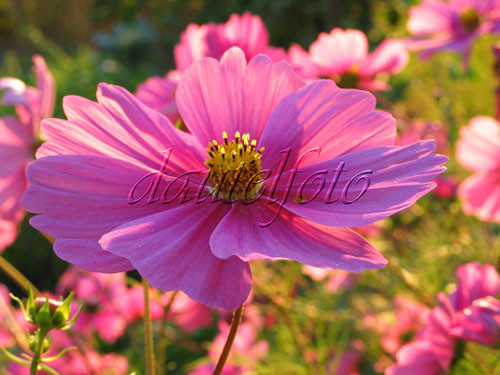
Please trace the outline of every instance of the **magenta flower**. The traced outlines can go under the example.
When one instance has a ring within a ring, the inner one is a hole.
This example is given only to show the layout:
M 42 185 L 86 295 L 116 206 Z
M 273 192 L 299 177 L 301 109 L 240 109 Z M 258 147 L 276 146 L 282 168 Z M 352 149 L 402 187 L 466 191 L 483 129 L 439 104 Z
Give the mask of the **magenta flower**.
M 432 375 L 440 374 L 444 371 L 449 371 L 454 355 L 456 338 L 461 338 L 467 340 L 479 341 L 488 335 L 492 336 L 496 334 L 494 325 L 477 325 L 477 320 L 483 319 L 488 320 L 487 315 L 495 315 L 496 304 L 490 304 L 486 315 L 478 318 L 483 311 L 471 314 L 470 308 L 474 309 L 474 305 L 482 305 L 485 298 L 496 295 L 500 288 L 500 277 L 493 266 L 489 265 L 482 266 L 477 262 L 472 262 L 458 267 L 456 273 L 458 281 L 456 290 L 448 298 L 443 294 L 438 295 L 443 305 L 433 309 L 429 314 L 425 327 L 417 335 L 417 340 L 402 347 L 397 354 L 397 364 L 385 370 L 387 375 L 404 375 L 412 373 L 420 373 Z
M 487 33 L 498 33 L 500 29 L 500 3 L 496 0 L 453 0 L 449 1 L 437 0 L 424 0 L 422 4 L 411 8 L 407 25 L 408 29 L 416 38 L 408 42 L 408 48 L 415 50 L 422 50 L 421 56 L 426 59 L 438 51 L 451 51 L 463 53 L 464 63 L 467 64 L 472 44 L 480 36 Z
M 357 271 L 384 267 L 386 260 L 370 244 L 348 227 L 366 225 L 402 210 L 435 187 L 429 181 L 445 169 L 440 166 L 448 158 L 432 154 L 434 143 L 426 140 L 407 147 L 395 147 L 395 121 L 390 115 L 376 110 L 373 95 L 363 91 L 339 89 L 332 81 L 319 81 L 306 85 L 294 74 L 286 62 L 273 64 L 267 56 L 258 55 L 247 64 L 242 50 L 234 46 L 220 61 L 210 58 L 202 59 L 186 71 L 180 81 L 175 101 L 190 133 L 177 130 L 163 115 L 146 107 L 121 87 L 100 84 L 97 94 L 98 104 L 79 97 L 65 97 L 63 105 L 68 120 L 51 119 L 44 121 L 43 128 L 47 140 L 37 152 L 38 159 L 29 168 L 30 187 L 22 202 L 27 209 L 40 215 L 31 219 L 32 226 L 57 238 L 53 248 L 58 256 L 85 269 L 104 272 L 119 272 L 135 268 L 155 287 L 164 290 L 182 290 L 191 298 L 210 307 L 236 308 L 247 299 L 251 286 L 250 259 L 292 259 L 312 266 Z M 317 194 L 317 184 L 304 184 L 306 176 L 317 176 L 317 172 L 329 174 L 329 187 Z
M 500 343 L 500 300 L 490 296 L 485 298 L 475 300 L 470 308 L 465 309 L 463 312 L 459 313 L 455 319 L 454 326 L 452 330 L 453 335 L 464 340 L 477 342 L 484 345 L 492 346 Z
M 259 16 L 253 15 L 246 11 L 243 15 L 233 14 L 225 24 L 216 24 L 210 23 L 202 25 L 190 24 L 180 37 L 180 43 L 175 46 L 174 51 L 176 70 L 171 71 L 164 77 L 157 76 L 151 77 L 139 86 L 135 95 L 145 104 L 152 108 L 165 114 L 174 125 L 180 118 L 175 100 L 175 94 L 180 75 L 196 61 L 205 57 L 221 58 L 225 51 L 234 46 L 241 48 L 248 61 L 258 54 L 264 54 L 268 56 L 274 61 L 289 60 L 285 49 L 269 46 L 269 34 L 265 25 Z
M 17 116 L 7 116 L 0 118 L 0 252 L 13 243 L 17 234 L 17 225 L 25 215 L 19 203 L 27 187 L 26 170 L 27 163 L 32 160 L 32 151 L 38 139 L 39 129 L 41 119 L 51 116 L 53 111 L 55 96 L 55 87 L 53 78 L 41 56 L 35 55 L 33 58 L 34 70 L 37 76 L 37 88 L 26 86 L 23 81 L 13 78 L 0 78 L 0 90 L 5 90 L 2 99 L 4 105 L 15 106 Z
M 475 216 L 484 221 L 500 222 L 500 160 L 498 156 L 500 152 L 500 124 L 493 118 L 478 116 L 470 120 L 469 125 L 461 129 L 461 137 L 457 143 L 456 158 L 459 163 L 475 173 L 460 184 L 457 195 L 462 199 L 462 207 L 465 213 Z
M 397 363 L 386 370 L 385 375 L 402 375 L 415 374 L 438 375 L 445 371 L 449 370 L 454 355 L 455 345 L 455 340 L 451 333 L 451 318 L 449 312 L 442 307 L 436 307 L 429 313 L 427 323 L 424 329 L 418 333 L 418 338 L 417 340 L 403 346 L 396 354 Z
M 380 44 L 377 49 L 370 54 L 368 52 L 368 41 L 364 33 L 358 30 L 349 29 L 345 30 L 335 28 L 329 33 L 321 33 L 311 45 L 308 52 L 298 45 L 293 45 L 289 52 L 293 67 L 303 78 L 308 79 L 328 78 L 333 80 L 342 88 L 359 88 L 373 91 L 386 90 L 390 87 L 376 77 L 381 73 L 396 74 L 406 67 L 409 57 L 403 41 L 389 39 Z

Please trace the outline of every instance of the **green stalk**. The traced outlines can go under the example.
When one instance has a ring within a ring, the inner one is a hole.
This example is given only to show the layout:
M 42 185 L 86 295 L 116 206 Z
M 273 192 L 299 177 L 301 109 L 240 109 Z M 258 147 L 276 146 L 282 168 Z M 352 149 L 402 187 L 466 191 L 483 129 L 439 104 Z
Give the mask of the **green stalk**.
M 219 375 L 221 374 L 230 352 L 233 343 L 238 329 L 242 319 L 243 311 L 243 304 L 238 309 L 233 312 L 233 315 L 229 334 L 228 336 L 222 352 L 219 358 L 215 369 L 212 375 Z
M 40 293 L 36 287 L 18 270 L 10 263 L 4 257 L 0 256 L 0 269 L 14 281 L 24 290 L 28 293 L 28 289 L 30 286 L 32 290 L 35 297 L 39 295 Z
M 154 347 L 153 336 L 152 321 L 150 311 L 149 284 L 145 278 L 143 278 L 142 281 L 144 289 L 144 299 L 145 303 L 144 320 L 144 327 L 145 349 L 146 375 L 156 375 L 155 364 Z
M 40 361 L 43 348 L 44 341 L 46 336 L 50 330 L 50 328 L 42 327 L 40 327 L 39 330 L 38 335 L 38 339 L 33 357 L 30 368 L 30 375 L 37 375 L 37 371 Z

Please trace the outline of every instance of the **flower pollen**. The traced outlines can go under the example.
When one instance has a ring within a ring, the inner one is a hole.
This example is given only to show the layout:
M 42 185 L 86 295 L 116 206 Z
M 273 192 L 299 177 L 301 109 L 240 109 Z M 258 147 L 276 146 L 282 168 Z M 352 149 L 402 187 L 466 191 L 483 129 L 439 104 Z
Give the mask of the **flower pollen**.
M 474 9 L 472 8 L 467 8 L 460 13 L 460 21 L 462 25 L 468 32 L 472 32 L 476 30 L 479 26 L 481 21 L 479 13 Z
M 252 199 L 256 197 L 261 184 L 260 177 L 262 173 L 261 164 L 261 158 L 264 147 L 257 149 L 257 140 L 250 140 L 250 133 L 241 134 L 238 130 L 234 135 L 234 140 L 228 141 L 227 133 L 223 131 L 223 144 L 218 144 L 217 140 L 213 140 L 206 149 L 209 159 L 206 160 L 205 165 L 209 167 L 209 172 L 208 181 L 213 189 L 212 193 L 226 200 L 239 199 Z

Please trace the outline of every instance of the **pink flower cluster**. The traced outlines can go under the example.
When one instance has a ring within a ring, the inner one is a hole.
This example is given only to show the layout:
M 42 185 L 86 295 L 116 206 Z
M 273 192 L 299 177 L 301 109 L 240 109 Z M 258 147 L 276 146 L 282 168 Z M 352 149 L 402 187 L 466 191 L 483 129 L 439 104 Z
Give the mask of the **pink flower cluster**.
M 341 88 L 359 88 L 376 91 L 389 89 L 388 84 L 378 78 L 380 73 L 391 74 L 399 73 L 407 65 L 409 56 L 403 41 L 395 40 L 386 40 L 372 53 L 368 55 L 368 40 L 362 31 L 334 29 L 328 34 L 322 33 L 306 53 L 299 45 L 293 45 L 288 53 L 283 49 L 269 45 L 269 34 L 265 25 L 260 18 L 247 12 L 242 15 L 233 14 L 225 24 L 208 24 L 200 25 L 190 24 L 180 37 L 180 43 L 175 46 L 174 51 L 176 69 L 169 72 L 163 77 L 158 76 L 152 77 L 138 87 L 136 97 L 150 107 L 166 115 L 174 124 L 181 118 L 175 100 L 176 90 L 182 73 L 196 61 L 205 57 L 220 59 L 229 48 L 236 46 L 242 49 L 248 61 L 259 54 L 267 55 L 274 62 L 289 61 L 297 74 L 302 78 L 308 80 L 323 78 L 333 79 Z
M 95 331 L 104 342 L 113 343 L 124 335 L 127 326 L 141 320 L 144 316 L 144 288 L 139 284 L 128 287 L 125 273 L 106 274 L 86 272 L 71 266 L 62 276 L 57 287 L 57 294 L 66 295 L 71 291 L 75 291 L 75 297 L 85 302 L 85 307 L 73 329 L 87 337 L 91 337 Z M 181 293 L 174 298 L 167 320 L 177 324 L 183 331 L 190 332 L 212 325 L 212 313 L 210 309 L 188 298 Z M 150 311 L 151 317 L 155 321 L 163 318 L 165 308 L 172 297 L 172 293 L 165 293 L 161 295 L 151 288 Z
M 264 325 L 263 319 L 255 306 L 251 305 L 247 305 L 244 312 L 243 320 L 238 330 L 226 365 L 222 373 L 225 375 L 242 375 L 254 370 L 255 363 L 267 354 L 269 347 L 267 341 L 257 339 L 258 333 Z M 202 364 L 198 366 L 189 373 L 192 375 L 211 375 L 215 367 L 214 363 L 217 361 L 226 341 L 230 328 L 226 320 L 221 319 L 218 324 L 219 332 L 208 348 L 208 356 L 212 363 L 208 364 Z
M 449 370 L 455 355 L 455 346 L 458 339 L 477 342 L 486 345 L 497 345 L 500 341 L 500 301 L 496 297 L 500 290 L 500 277 L 494 267 L 490 265 L 481 266 L 478 262 L 473 262 L 458 267 L 456 272 L 457 282 L 456 291 L 448 297 L 443 294 L 438 295 L 442 305 L 431 310 L 426 316 L 424 326 L 421 330 L 417 331 L 415 341 L 400 347 L 396 354 L 397 363 L 386 370 L 386 375 L 405 375 L 411 373 L 438 375 Z M 411 327 L 413 321 L 407 320 L 406 326 Z

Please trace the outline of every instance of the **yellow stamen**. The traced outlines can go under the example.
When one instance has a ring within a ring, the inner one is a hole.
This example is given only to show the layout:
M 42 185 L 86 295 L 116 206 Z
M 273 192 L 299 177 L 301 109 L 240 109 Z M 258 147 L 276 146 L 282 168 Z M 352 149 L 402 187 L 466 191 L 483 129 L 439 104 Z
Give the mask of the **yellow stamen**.
M 215 195 L 227 200 L 248 199 L 252 199 L 257 196 L 260 185 L 261 163 L 262 152 L 265 150 L 263 146 L 256 152 L 257 140 L 250 140 L 250 134 L 246 133 L 241 135 L 238 130 L 234 135 L 234 140 L 229 141 L 227 134 L 224 130 L 222 134 L 224 146 L 219 146 L 215 140 L 212 142 L 206 150 L 209 157 L 204 164 L 209 167 L 210 173 L 208 181 L 212 188 Z

